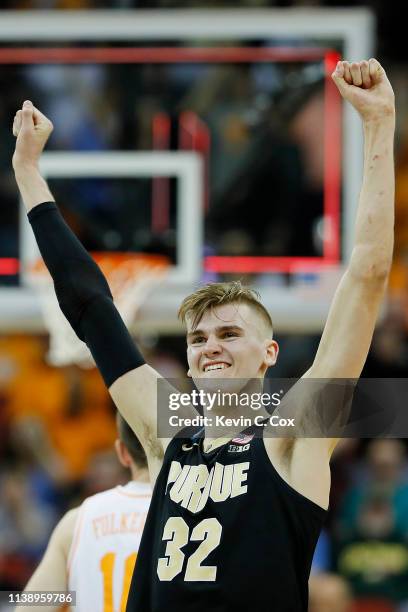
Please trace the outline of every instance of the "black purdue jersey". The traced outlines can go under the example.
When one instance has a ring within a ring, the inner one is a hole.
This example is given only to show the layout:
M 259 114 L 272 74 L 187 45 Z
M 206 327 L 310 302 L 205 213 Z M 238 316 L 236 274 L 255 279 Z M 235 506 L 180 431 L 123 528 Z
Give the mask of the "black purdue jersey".
M 245 433 L 208 453 L 202 451 L 202 438 L 173 439 L 169 445 L 155 486 L 131 584 L 126 612 L 302 612 L 308 609 L 308 581 L 314 549 L 327 512 L 291 488 L 278 474 L 267 455 L 263 439 Z

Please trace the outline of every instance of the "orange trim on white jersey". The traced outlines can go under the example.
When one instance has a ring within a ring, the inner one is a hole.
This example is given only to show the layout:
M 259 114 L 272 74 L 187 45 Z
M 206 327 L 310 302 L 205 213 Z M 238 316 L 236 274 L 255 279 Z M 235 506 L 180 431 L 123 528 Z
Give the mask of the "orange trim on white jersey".
M 140 494 L 133 493 L 129 493 L 125 491 L 121 490 L 121 487 L 117 485 L 116 490 L 118 493 L 127 497 L 136 498 L 151 498 L 152 493 Z

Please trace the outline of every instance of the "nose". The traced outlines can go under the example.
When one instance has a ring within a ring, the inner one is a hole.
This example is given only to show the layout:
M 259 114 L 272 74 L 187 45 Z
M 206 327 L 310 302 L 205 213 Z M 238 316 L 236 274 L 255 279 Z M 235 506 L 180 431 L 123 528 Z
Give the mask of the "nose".
M 217 340 L 213 335 L 209 335 L 205 344 L 203 348 L 203 354 L 210 356 L 218 355 L 222 352 L 222 348 Z

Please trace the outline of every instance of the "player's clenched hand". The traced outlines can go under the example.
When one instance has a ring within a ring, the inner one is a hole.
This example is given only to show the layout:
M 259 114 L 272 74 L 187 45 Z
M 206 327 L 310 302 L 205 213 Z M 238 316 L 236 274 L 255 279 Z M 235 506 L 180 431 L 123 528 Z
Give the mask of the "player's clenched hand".
M 30 101 L 25 101 L 21 110 L 18 110 L 15 116 L 13 124 L 13 134 L 16 138 L 16 146 L 13 158 L 13 166 L 15 170 L 24 167 L 36 166 L 46 143 L 53 129 L 51 121 L 37 109 L 33 105 Z
M 332 78 L 344 99 L 348 100 L 359 113 L 364 121 L 369 121 L 373 119 L 380 119 L 387 116 L 394 116 L 395 110 L 394 93 L 391 85 L 382 66 L 376 59 L 373 58 L 368 61 L 354 62 L 340 61 L 332 74 Z

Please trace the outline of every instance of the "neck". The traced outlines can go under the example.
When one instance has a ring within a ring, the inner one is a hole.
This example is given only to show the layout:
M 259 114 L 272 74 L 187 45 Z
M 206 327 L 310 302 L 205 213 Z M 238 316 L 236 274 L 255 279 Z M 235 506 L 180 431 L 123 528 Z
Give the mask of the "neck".
M 149 472 L 147 467 L 140 467 L 133 465 L 130 468 L 132 480 L 137 482 L 144 483 L 149 483 L 150 481 Z
M 231 437 L 225 437 L 213 438 L 209 437 L 206 435 L 203 440 L 203 448 L 204 452 L 208 452 L 216 448 L 225 444 L 230 440 L 231 440 Z
M 204 448 L 219 446 L 219 441 L 229 440 L 255 424 L 260 419 L 266 418 L 270 415 L 260 401 L 263 385 L 263 379 L 251 379 L 242 386 L 242 381 L 233 380 L 229 381 L 220 381 L 220 385 L 211 389 L 207 387 L 205 391 L 210 400 L 203 404 L 203 413 L 205 432 L 205 439 Z M 210 401 L 215 397 L 217 401 Z

